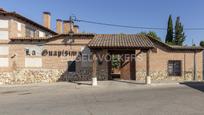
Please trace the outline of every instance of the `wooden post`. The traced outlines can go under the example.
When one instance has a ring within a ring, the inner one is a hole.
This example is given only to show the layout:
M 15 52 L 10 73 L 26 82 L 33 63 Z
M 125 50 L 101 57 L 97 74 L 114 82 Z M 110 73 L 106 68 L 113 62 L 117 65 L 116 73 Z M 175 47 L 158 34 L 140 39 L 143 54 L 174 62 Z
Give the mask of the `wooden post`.
M 197 68 L 196 55 L 196 50 L 194 53 L 194 80 L 197 81 L 198 79 L 197 72 Z
M 149 63 L 150 59 L 150 50 L 148 49 L 146 53 L 146 82 L 145 80 L 146 84 L 151 84 L 150 70 L 150 61 Z
M 97 86 L 97 75 L 96 77 L 97 69 L 97 58 L 96 53 L 93 53 L 93 60 L 92 65 L 93 63 L 92 68 L 93 72 L 92 73 L 92 86 Z

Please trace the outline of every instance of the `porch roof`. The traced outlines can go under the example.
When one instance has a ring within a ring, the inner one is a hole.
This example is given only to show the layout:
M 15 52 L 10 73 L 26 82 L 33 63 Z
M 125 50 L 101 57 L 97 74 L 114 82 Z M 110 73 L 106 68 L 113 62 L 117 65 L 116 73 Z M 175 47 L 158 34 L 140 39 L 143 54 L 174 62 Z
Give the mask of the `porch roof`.
M 154 48 L 154 44 L 152 42 L 149 38 L 148 36 L 137 34 L 96 34 L 94 38 L 95 39 L 93 39 L 89 42 L 88 47 L 93 48 L 144 48 L 148 49 L 150 48 Z

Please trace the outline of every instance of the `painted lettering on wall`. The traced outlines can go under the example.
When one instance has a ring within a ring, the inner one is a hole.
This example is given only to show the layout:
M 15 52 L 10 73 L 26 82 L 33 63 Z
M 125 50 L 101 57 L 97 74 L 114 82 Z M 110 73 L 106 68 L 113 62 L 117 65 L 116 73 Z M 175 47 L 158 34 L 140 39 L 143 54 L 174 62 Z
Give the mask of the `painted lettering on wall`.
M 78 51 L 70 51 L 66 50 L 54 51 L 48 50 L 46 49 L 42 51 L 42 56 L 59 56 L 57 57 L 66 56 L 76 56 L 82 52 Z

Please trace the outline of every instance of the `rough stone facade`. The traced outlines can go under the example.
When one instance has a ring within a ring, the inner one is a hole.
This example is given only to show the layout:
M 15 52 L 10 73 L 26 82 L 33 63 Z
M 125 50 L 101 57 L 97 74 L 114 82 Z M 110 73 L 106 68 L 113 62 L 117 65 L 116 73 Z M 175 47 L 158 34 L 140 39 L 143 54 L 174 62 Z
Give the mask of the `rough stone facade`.
M 108 51 L 106 50 L 100 50 L 102 51 L 97 51 L 96 54 L 98 58 L 97 62 L 96 71 L 96 75 L 98 80 L 108 80 L 109 75 L 109 71 L 108 64 L 109 64 L 107 60 L 106 62 L 106 58 L 109 58 L 107 57 Z M 103 56 L 102 57 L 100 60 L 99 56 Z
M 0 84 L 10 84 L 8 85 L 17 84 L 24 84 L 37 83 L 44 82 L 49 83 L 61 81 L 84 81 L 91 80 L 92 74 L 92 68 L 88 67 L 89 68 L 81 68 L 79 71 L 75 72 L 69 72 L 65 71 L 62 69 L 25 69 L 17 70 L 10 72 L 1 72 L 0 75 Z
M 150 74 L 152 82 L 153 81 L 160 81 L 164 80 L 169 81 L 190 81 L 194 80 L 194 76 L 193 72 L 183 72 L 183 75 L 181 76 L 168 76 L 168 72 L 166 71 L 161 71 L 157 72 L 151 72 Z M 146 75 L 146 71 L 139 71 L 141 72 L 137 72 L 136 75 L 136 77 L 137 75 L 136 80 L 141 81 L 145 81 Z M 202 80 L 202 77 L 200 76 L 197 77 L 199 78 L 197 79 Z M 198 72 L 197 74 L 202 74 L 202 72 Z
M 4 72 L 0 73 L 0 84 L 28 84 L 32 83 L 47 82 L 47 83 L 56 82 L 58 81 L 65 80 L 64 76 L 63 75 L 64 71 L 63 70 L 49 69 L 45 70 L 44 68 L 44 70 L 38 69 L 20 69 L 22 70 L 18 70 L 11 72 Z

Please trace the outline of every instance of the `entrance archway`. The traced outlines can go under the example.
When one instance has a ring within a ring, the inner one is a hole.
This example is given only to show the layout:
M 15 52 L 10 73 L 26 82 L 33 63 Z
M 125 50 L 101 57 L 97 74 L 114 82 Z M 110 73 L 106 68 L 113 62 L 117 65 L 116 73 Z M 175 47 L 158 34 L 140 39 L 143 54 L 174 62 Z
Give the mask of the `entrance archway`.
M 114 61 L 116 60 L 111 59 L 111 63 L 110 61 L 108 65 L 109 73 L 109 79 L 114 79 L 116 78 L 126 80 L 135 80 L 136 78 L 136 66 L 135 61 L 136 63 L 135 58 L 136 58 L 135 55 L 135 50 L 125 50 L 119 49 L 121 50 L 115 49 L 116 50 L 110 49 L 112 50 L 108 50 L 108 53 L 112 56 L 110 57 L 116 56 L 116 57 L 118 61 L 119 62 L 118 67 L 113 67 L 115 66 L 113 62 Z

